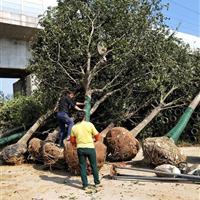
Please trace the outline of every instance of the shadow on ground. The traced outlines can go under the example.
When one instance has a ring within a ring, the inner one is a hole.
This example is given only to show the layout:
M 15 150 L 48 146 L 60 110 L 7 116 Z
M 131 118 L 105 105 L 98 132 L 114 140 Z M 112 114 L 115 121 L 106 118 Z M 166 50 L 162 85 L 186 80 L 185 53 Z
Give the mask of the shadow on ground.
M 72 179 L 73 178 L 68 176 L 64 178 L 56 176 L 51 176 L 53 177 L 45 175 L 40 175 L 39 177 L 43 180 L 47 181 L 51 181 L 58 184 L 64 184 L 75 188 L 80 189 L 82 188 L 82 184 L 81 181 Z
M 51 168 L 48 166 L 46 166 L 42 164 L 34 164 L 32 165 L 34 169 L 41 171 L 46 171 L 44 172 L 48 171 L 52 173 L 53 174 L 59 175 L 62 176 L 70 176 L 70 174 L 67 170 L 67 167 L 66 169 L 62 168 L 64 169 Z
M 42 165 L 34 164 L 33 167 L 34 169 L 45 172 L 48 171 L 52 173 L 53 175 L 57 175 L 59 176 L 54 176 L 40 175 L 39 177 L 43 180 L 53 182 L 58 184 L 62 184 L 70 186 L 75 188 L 80 189 L 82 188 L 82 184 L 81 181 L 73 179 L 76 177 L 71 175 L 67 170 L 68 169 L 50 169 L 49 167 Z M 60 177 L 61 176 L 63 177 Z

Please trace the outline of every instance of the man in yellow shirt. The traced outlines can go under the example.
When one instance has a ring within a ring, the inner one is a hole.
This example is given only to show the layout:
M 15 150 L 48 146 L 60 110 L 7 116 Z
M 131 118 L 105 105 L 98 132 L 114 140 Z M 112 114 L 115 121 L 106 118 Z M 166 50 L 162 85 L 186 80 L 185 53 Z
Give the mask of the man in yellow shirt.
M 99 139 L 99 134 L 94 125 L 90 122 L 88 122 L 84 120 L 85 116 L 85 112 L 81 111 L 77 112 L 78 122 L 72 128 L 70 139 L 71 143 L 75 145 L 76 143 L 77 147 L 77 152 L 80 166 L 82 185 L 83 183 L 83 189 L 87 189 L 88 185 L 87 173 L 86 164 L 86 159 L 88 158 L 91 167 L 94 180 L 95 186 L 98 186 L 100 184 L 99 177 L 98 168 L 97 170 L 96 153 L 93 139 L 94 137 L 97 142 Z

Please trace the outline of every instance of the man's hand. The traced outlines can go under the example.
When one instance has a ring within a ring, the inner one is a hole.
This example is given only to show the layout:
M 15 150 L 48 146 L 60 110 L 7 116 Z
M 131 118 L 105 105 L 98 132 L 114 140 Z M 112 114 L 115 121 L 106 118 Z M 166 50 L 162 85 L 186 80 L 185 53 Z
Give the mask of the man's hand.
M 83 111 L 83 109 L 79 108 L 76 104 L 75 109 L 79 111 Z
M 70 136 L 70 141 L 73 146 L 76 146 L 76 137 L 74 136 Z
M 86 104 L 81 102 L 76 102 L 76 105 L 79 106 L 84 106 Z
M 101 141 L 100 140 L 100 134 L 99 133 L 94 136 L 95 140 L 95 142 Z

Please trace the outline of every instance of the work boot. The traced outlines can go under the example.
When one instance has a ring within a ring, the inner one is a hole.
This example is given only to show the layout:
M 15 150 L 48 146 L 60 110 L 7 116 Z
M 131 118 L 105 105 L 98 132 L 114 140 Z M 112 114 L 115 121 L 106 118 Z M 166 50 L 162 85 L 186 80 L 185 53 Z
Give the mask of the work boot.
M 87 186 L 82 188 L 84 189 L 83 190 L 88 194 L 94 193 L 93 192 L 92 188 L 91 188 Z
M 99 188 L 103 186 L 99 183 L 100 184 L 95 184 L 95 188 Z

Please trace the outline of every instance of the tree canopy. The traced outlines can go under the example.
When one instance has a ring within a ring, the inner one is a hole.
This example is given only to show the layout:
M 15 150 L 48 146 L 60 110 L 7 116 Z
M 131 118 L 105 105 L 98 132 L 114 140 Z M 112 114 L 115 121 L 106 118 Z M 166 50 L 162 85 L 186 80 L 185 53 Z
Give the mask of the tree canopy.
M 189 96 L 191 84 L 195 80 L 199 83 L 198 72 L 197 66 L 193 66 L 197 58 L 190 55 L 187 46 L 183 44 L 170 32 L 165 24 L 165 18 L 161 11 L 167 6 L 161 4 L 161 0 L 93 0 L 89 1 L 73 0 L 58 0 L 58 7 L 49 8 L 44 16 L 41 17 L 40 24 L 43 28 L 38 34 L 32 45 L 32 59 L 30 65 L 32 70 L 38 78 L 39 86 L 43 101 L 46 106 L 52 105 L 62 89 L 67 86 L 70 89 L 79 87 L 81 90 L 81 97 L 85 97 L 87 110 L 91 115 L 98 109 L 98 115 L 96 114 L 93 119 L 102 121 L 106 119 L 112 121 L 113 119 L 121 121 L 133 117 L 138 110 L 146 108 L 150 109 L 152 103 L 156 104 L 161 99 L 172 89 L 180 91 L 174 96 L 165 100 L 175 103 Z

